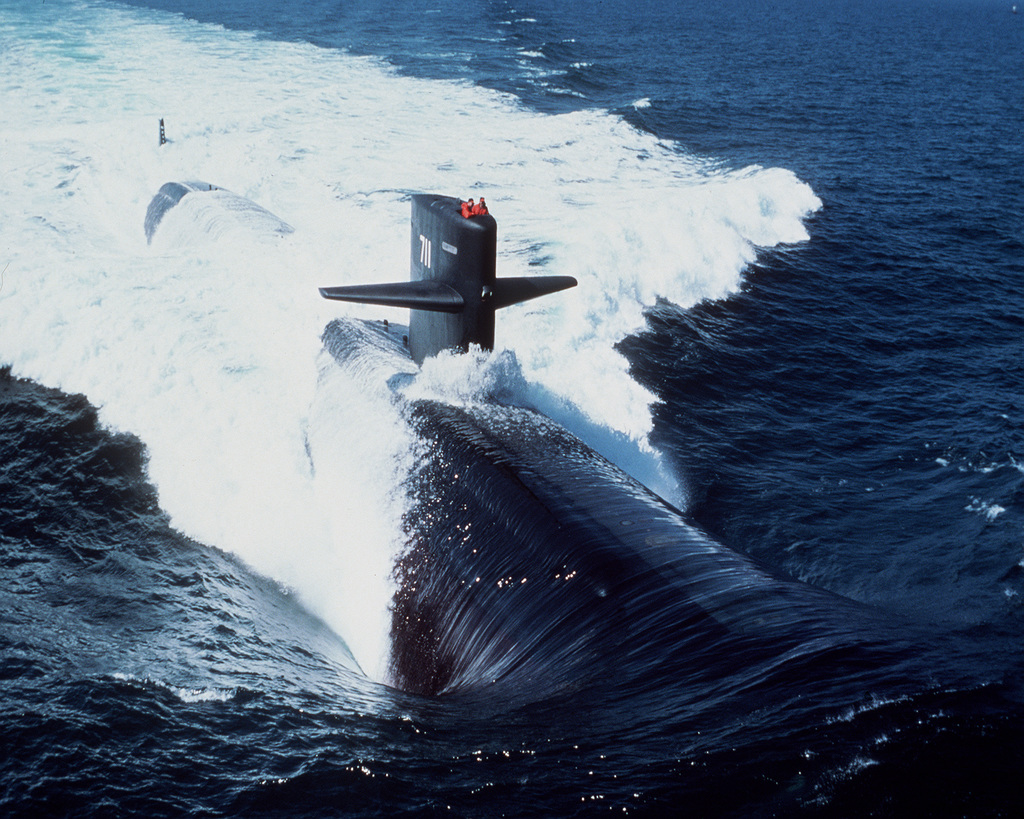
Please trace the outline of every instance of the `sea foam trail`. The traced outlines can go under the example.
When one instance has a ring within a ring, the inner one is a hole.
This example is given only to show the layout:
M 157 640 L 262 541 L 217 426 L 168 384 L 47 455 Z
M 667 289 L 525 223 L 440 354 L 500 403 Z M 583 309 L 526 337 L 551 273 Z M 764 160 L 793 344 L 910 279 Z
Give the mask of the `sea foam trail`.
M 643 311 L 662 296 L 683 306 L 732 293 L 757 248 L 804 240 L 803 218 L 820 205 L 809 188 L 784 169 L 724 171 L 598 110 L 547 116 L 526 110 L 513 98 L 465 84 L 403 77 L 377 61 L 304 45 L 272 42 L 158 12 L 62 0 L 5 5 L 0 21 L 5 67 L 0 96 L 5 123 L 0 139 L 0 271 L 0 361 L 19 375 L 90 398 L 106 425 L 138 435 L 149 449 L 149 473 L 175 526 L 197 540 L 233 552 L 293 589 L 344 636 L 370 674 L 385 654 L 382 618 L 390 592 L 388 564 L 400 546 L 401 478 L 409 443 L 369 371 L 335 375 L 318 365 L 323 327 L 337 313 L 396 318 L 388 311 L 340 307 L 317 297 L 316 286 L 403 279 L 408 270 L 410 191 L 487 196 L 499 223 L 499 275 L 568 274 L 580 279 L 575 291 L 501 312 L 497 344 L 513 350 L 519 375 L 538 399 L 587 439 L 622 437 L 647 454 L 651 394 L 631 380 L 614 343 L 643 325 Z M 147 244 L 143 228 L 147 204 L 165 181 L 202 179 L 257 202 L 296 229 L 287 237 L 181 211 Z M 157 121 L 164 117 L 170 143 L 158 146 Z M 375 445 L 346 440 L 350 431 Z

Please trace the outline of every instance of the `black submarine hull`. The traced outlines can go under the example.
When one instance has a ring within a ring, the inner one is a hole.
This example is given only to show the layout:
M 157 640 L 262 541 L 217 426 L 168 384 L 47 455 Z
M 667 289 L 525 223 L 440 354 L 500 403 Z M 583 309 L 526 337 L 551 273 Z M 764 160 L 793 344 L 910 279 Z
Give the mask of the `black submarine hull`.
M 800 662 L 864 649 L 890 637 L 890 626 L 880 611 L 782 575 L 709 538 L 682 513 L 560 425 L 535 410 L 491 400 L 459 406 L 435 400 L 404 400 L 400 386 L 394 396 L 423 443 L 422 461 L 406 486 L 410 503 L 404 522 L 408 540 L 397 564 L 391 635 L 390 682 L 400 689 L 426 695 L 464 695 L 488 690 L 504 702 L 536 699 L 612 678 L 627 686 L 631 668 L 647 680 L 661 668 L 677 676 L 682 668 L 702 688 L 730 675 L 739 666 Z M 325 332 L 325 344 L 340 364 L 392 347 L 390 354 L 403 356 L 396 329 L 366 331 L 367 323 L 337 319 Z M 406 370 L 395 383 L 414 377 Z

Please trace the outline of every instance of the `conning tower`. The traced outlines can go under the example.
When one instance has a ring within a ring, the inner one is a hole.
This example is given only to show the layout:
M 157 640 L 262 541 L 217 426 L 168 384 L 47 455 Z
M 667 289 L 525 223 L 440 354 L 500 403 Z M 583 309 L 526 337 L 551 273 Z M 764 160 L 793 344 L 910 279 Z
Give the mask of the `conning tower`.
M 406 282 L 319 288 L 322 297 L 334 300 L 410 308 L 409 347 L 412 358 L 420 365 L 428 357 L 446 349 L 467 350 L 471 343 L 486 349 L 493 349 L 496 309 L 575 286 L 578 282 L 571 276 L 496 277 L 496 220 L 488 213 L 465 216 L 460 198 L 430 194 L 415 194 L 412 198 L 410 280 Z

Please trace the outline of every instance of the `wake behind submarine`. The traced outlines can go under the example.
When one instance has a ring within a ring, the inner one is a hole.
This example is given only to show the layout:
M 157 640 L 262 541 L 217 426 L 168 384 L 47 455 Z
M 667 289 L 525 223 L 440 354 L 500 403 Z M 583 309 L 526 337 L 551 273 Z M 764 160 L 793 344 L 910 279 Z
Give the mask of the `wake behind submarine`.
M 425 464 L 411 479 L 412 506 L 404 520 L 409 543 L 395 570 L 399 586 L 393 603 L 391 683 L 420 694 L 464 694 L 491 688 L 507 700 L 578 688 L 597 675 L 628 685 L 631 677 L 649 681 L 652 671 L 683 675 L 697 697 L 741 666 L 761 669 L 762 679 L 784 674 L 820 675 L 822 658 L 843 657 L 858 669 L 869 663 L 863 652 L 888 632 L 880 613 L 853 601 L 781 575 L 712 540 L 689 522 L 685 515 L 557 423 L 533 409 L 493 400 L 459 407 L 433 400 L 408 400 L 395 395 L 430 450 Z M 496 223 L 492 215 L 466 216 L 457 197 L 413 195 L 409 282 L 320 288 L 323 298 L 410 308 L 408 353 L 417 364 L 445 349 L 493 348 L 496 309 L 577 285 L 572 277 L 496 278 Z M 342 364 L 365 337 L 337 319 L 324 332 L 325 347 Z

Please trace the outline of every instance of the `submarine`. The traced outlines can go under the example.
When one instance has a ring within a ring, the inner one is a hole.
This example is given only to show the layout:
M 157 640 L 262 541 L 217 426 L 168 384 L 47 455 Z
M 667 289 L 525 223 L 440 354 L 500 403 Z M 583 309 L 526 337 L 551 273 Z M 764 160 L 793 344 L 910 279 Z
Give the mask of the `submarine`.
M 399 553 L 394 565 L 387 683 L 400 690 L 430 696 L 469 698 L 494 713 L 588 688 L 614 697 L 616 691 L 655 690 L 658 675 L 669 675 L 677 695 L 704 699 L 742 670 L 760 686 L 779 680 L 856 679 L 867 669 L 888 662 L 907 630 L 896 633 L 890 614 L 784 575 L 710 538 L 682 511 L 515 392 L 502 389 L 453 404 L 415 388 L 417 374 L 431 358 L 452 352 L 485 355 L 494 348 L 496 311 L 578 286 L 571 276 L 497 277 L 497 221 L 488 211 L 473 212 L 457 197 L 429 194 L 411 195 L 410 273 L 406 281 L 318 288 L 325 300 L 409 309 L 408 327 L 339 315 L 321 333 L 327 362 L 382 378 L 382 390 L 415 434 L 417 465 L 398 488 L 406 497 Z M 238 225 L 258 238 L 288 235 L 293 227 L 252 201 L 204 181 L 166 182 L 151 200 L 143 225 L 148 243 L 176 211 L 178 226 L 215 237 Z
M 395 399 L 426 446 L 424 461 L 406 487 L 412 504 L 404 519 L 408 541 L 394 569 L 397 586 L 392 609 L 390 683 L 417 694 L 449 696 L 496 690 L 502 703 L 579 688 L 588 677 L 629 678 L 630 669 L 686 669 L 697 691 L 705 692 L 739 663 L 780 670 L 838 653 L 859 652 L 888 629 L 884 619 L 865 605 L 786 576 L 714 541 L 667 501 L 537 409 L 497 398 L 456 405 L 433 399 L 410 399 L 394 388 Z M 341 365 L 352 358 L 354 345 L 382 344 L 420 364 L 445 350 L 493 349 L 496 310 L 577 286 L 570 276 L 496 277 L 497 222 L 490 213 L 466 214 L 460 198 L 416 193 L 412 198 L 409 281 L 319 288 L 324 299 L 410 309 L 408 336 L 399 341 L 389 332 L 352 319 L 334 319 L 324 331 L 324 347 Z

